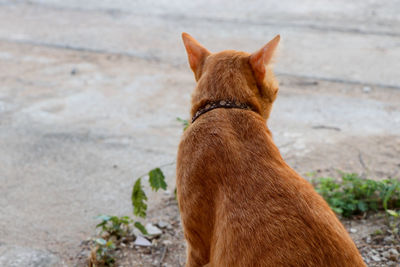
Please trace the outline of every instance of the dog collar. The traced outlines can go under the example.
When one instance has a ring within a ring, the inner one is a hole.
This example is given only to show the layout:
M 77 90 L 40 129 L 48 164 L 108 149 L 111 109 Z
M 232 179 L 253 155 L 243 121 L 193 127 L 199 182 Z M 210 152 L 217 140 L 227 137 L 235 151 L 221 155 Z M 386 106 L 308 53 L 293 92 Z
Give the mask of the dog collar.
M 208 103 L 204 106 L 199 109 L 195 114 L 192 119 L 192 123 L 199 117 L 207 112 L 217 108 L 234 108 L 248 110 L 253 110 L 251 106 L 247 104 L 241 103 L 238 101 L 223 100 L 219 101 L 211 102 Z

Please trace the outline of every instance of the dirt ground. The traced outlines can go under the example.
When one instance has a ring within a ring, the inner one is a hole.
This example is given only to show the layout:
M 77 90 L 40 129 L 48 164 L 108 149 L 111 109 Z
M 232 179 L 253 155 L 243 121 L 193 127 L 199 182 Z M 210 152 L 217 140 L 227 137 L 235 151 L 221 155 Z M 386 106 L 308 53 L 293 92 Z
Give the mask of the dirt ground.
M 135 246 L 132 242 L 122 243 L 113 255 L 116 261 L 114 266 L 121 267 L 137 266 L 150 267 L 158 266 L 162 267 L 185 266 L 186 248 L 184 238 L 180 221 L 177 203 L 174 197 L 165 197 L 164 203 L 157 206 L 158 210 L 154 210 L 147 221 L 157 226 L 161 222 L 167 225 L 162 228 L 163 234 L 159 237 L 152 239 L 152 247 L 145 247 Z M 384 213 L 370 214 L 364 216 L 351 219 L 342 219 L 343 223 L 355 242 L 368 266 L 381 267 L 385 267 L 389 266 L 396 267 L 400 266 L 400 236 L 391 234 Z M 74 259 L 74 266 L 87 266 L 89 261 L 91 250 L 94 246 L 90 239 L 81 242 L 80 251 Z
M 280 91 L 268 125 L 285 160 L 302 175 L 313 172 L 321 176 L 337 176 L 337 170 L 356 172 L 373 179 L 400 178 L 400 78 L 398 68 L 400 60 L 400 6 L 392 1 L 307 1 L 253 1 L 251 5 L 240 1 L 156 1 L 0 0 L 0 152 L 0 266 L 72 266 L 85 250 L 80 244 L 95 234 L 96 216 L 100 214 L 131 215 L 130 192 L 135 178 L 155 167 L 174 161 L 182 128 L 176 117 L 188 119 L 190 98 L 194 83 L 180 37 L 181 31 L 189 32 L 212 51 L 227 49 L 255 51 L 279 32 L 282 38 L 275 68 L 280 85 Z M 149 220 L 155 223 L 164 217 L 173 227 L 165 232 L 156 247 L 138 254 L 135 249 L 125 251 L 130 261 L 143 260 L 151 265 L 164 255 L 163 262 L 175 266 L 184 262 L 184 247 L 176 208 L 168 195 L 153 194 L 147 187 L 149 199 Z M 374 231 L 375 220 L 370 219 L 352 222 L 350 228 L 366 228 L 351 234 L 358 240 L 366 239 L 367 232 Z M 173 165 L 165 168 L 170 194 L 174 187 L 175 171 Z

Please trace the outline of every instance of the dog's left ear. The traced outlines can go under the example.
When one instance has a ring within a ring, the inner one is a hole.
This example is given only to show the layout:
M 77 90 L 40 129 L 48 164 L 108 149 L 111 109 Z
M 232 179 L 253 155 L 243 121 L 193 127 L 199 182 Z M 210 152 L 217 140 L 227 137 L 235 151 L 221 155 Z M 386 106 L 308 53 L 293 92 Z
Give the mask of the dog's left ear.
M 190 35 L 186 33 L 182 33 L 182 37 L 187 53 L 190 66 L 195 75 L 197 81 L 199 79 L 201 67 L 206 57 L 211 54 L 211 53 L 198 42 L 191 36 Z
M 250 64 L 254 72 L 254 73 L 257 83 L 262 84 L 264 80 L 266 72 L 266 67 L 270 62 L 279 43 L 280 39 L 280 35 L 277 35 L 275 38 L 270 41 L 263 47 L 259 50 L 251 55 L 249 59 Z

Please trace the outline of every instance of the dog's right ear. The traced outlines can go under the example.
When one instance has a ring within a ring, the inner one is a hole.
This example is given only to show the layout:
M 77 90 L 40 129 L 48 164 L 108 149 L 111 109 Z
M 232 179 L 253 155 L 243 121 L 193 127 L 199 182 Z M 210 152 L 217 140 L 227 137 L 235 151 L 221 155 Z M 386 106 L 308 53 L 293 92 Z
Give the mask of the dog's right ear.
M 280 35 L 277 35 L 275 38 L 270 41 L 264 46 L 259 50 L 251 55 L 249 59 L 249 61 L 253 70 L 258 84 L 263 84 L 266 74 L 266 67 L 270 62 L 279 43 L 280 39 Z
M 198 42 L 191 36 L 190 35 L 186 33 L 182 33 L 182 37 L 187 53 L 190 66 L 195 75 L 196 80 L 198 80 L 201 72 L 201 67 L 206 57 L 211 54 L 211 53 Z

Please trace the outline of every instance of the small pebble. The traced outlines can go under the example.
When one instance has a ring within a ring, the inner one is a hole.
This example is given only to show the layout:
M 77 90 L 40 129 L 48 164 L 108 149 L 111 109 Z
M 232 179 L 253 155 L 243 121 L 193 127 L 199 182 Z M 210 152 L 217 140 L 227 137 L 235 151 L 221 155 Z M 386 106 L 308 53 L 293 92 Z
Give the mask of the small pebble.
M 373 255 L 372 254 L 371 259 L 376 262 L 380 262 L 381 260 L 381 258 L 379 256 Z
M 168 246 L 168 245 L 172 245 L 172 241 L 168 240 L 164 240 L 163 242 L 162 240 L 162 244 Z
M 148 231 L 148 236 L 152 237 L 156 237 L 161 235 L 162 234 L 162 230 L 161 230 L 157 227 L 150 223 L 149 223 L 145 226 L 147 233 Z
M 389 258 L 390 256 L 390 255 L 389 251 L 386 251 L 381 254 L 384 258 Z
M 371 249 L 369 253 L 369 254 L 374 255 L 379 255 L 379 252 L 374 249 Z
M 163 221 L 159 221 L 157 224 L 160 228 L 165 229 L 163 228 L 168 228 L 170 227 L 167 227 L 171 225 L 167 222 Z
M 143 237 L 139 235 L 138 237 L 137 235 L 136 241 L 135 239 L 134 245 L 139 246 L 145 247 L 149 247 L 153 244 L 150 241 Z
M 135 228 L 132 229 L 131 234 L 134 234 L 132 235 L 137 236 L 142 235 L 141 231 L 135 227 Z
M 395 248 L 391 248 L 389 251 L 390 254 L 393 255 L 398 256 L 399 254 L 399 253 Z
M 357 231 L 358 230 L 354 228 L 350 228 L 350 232 L 352 233 L 356 233 Z

